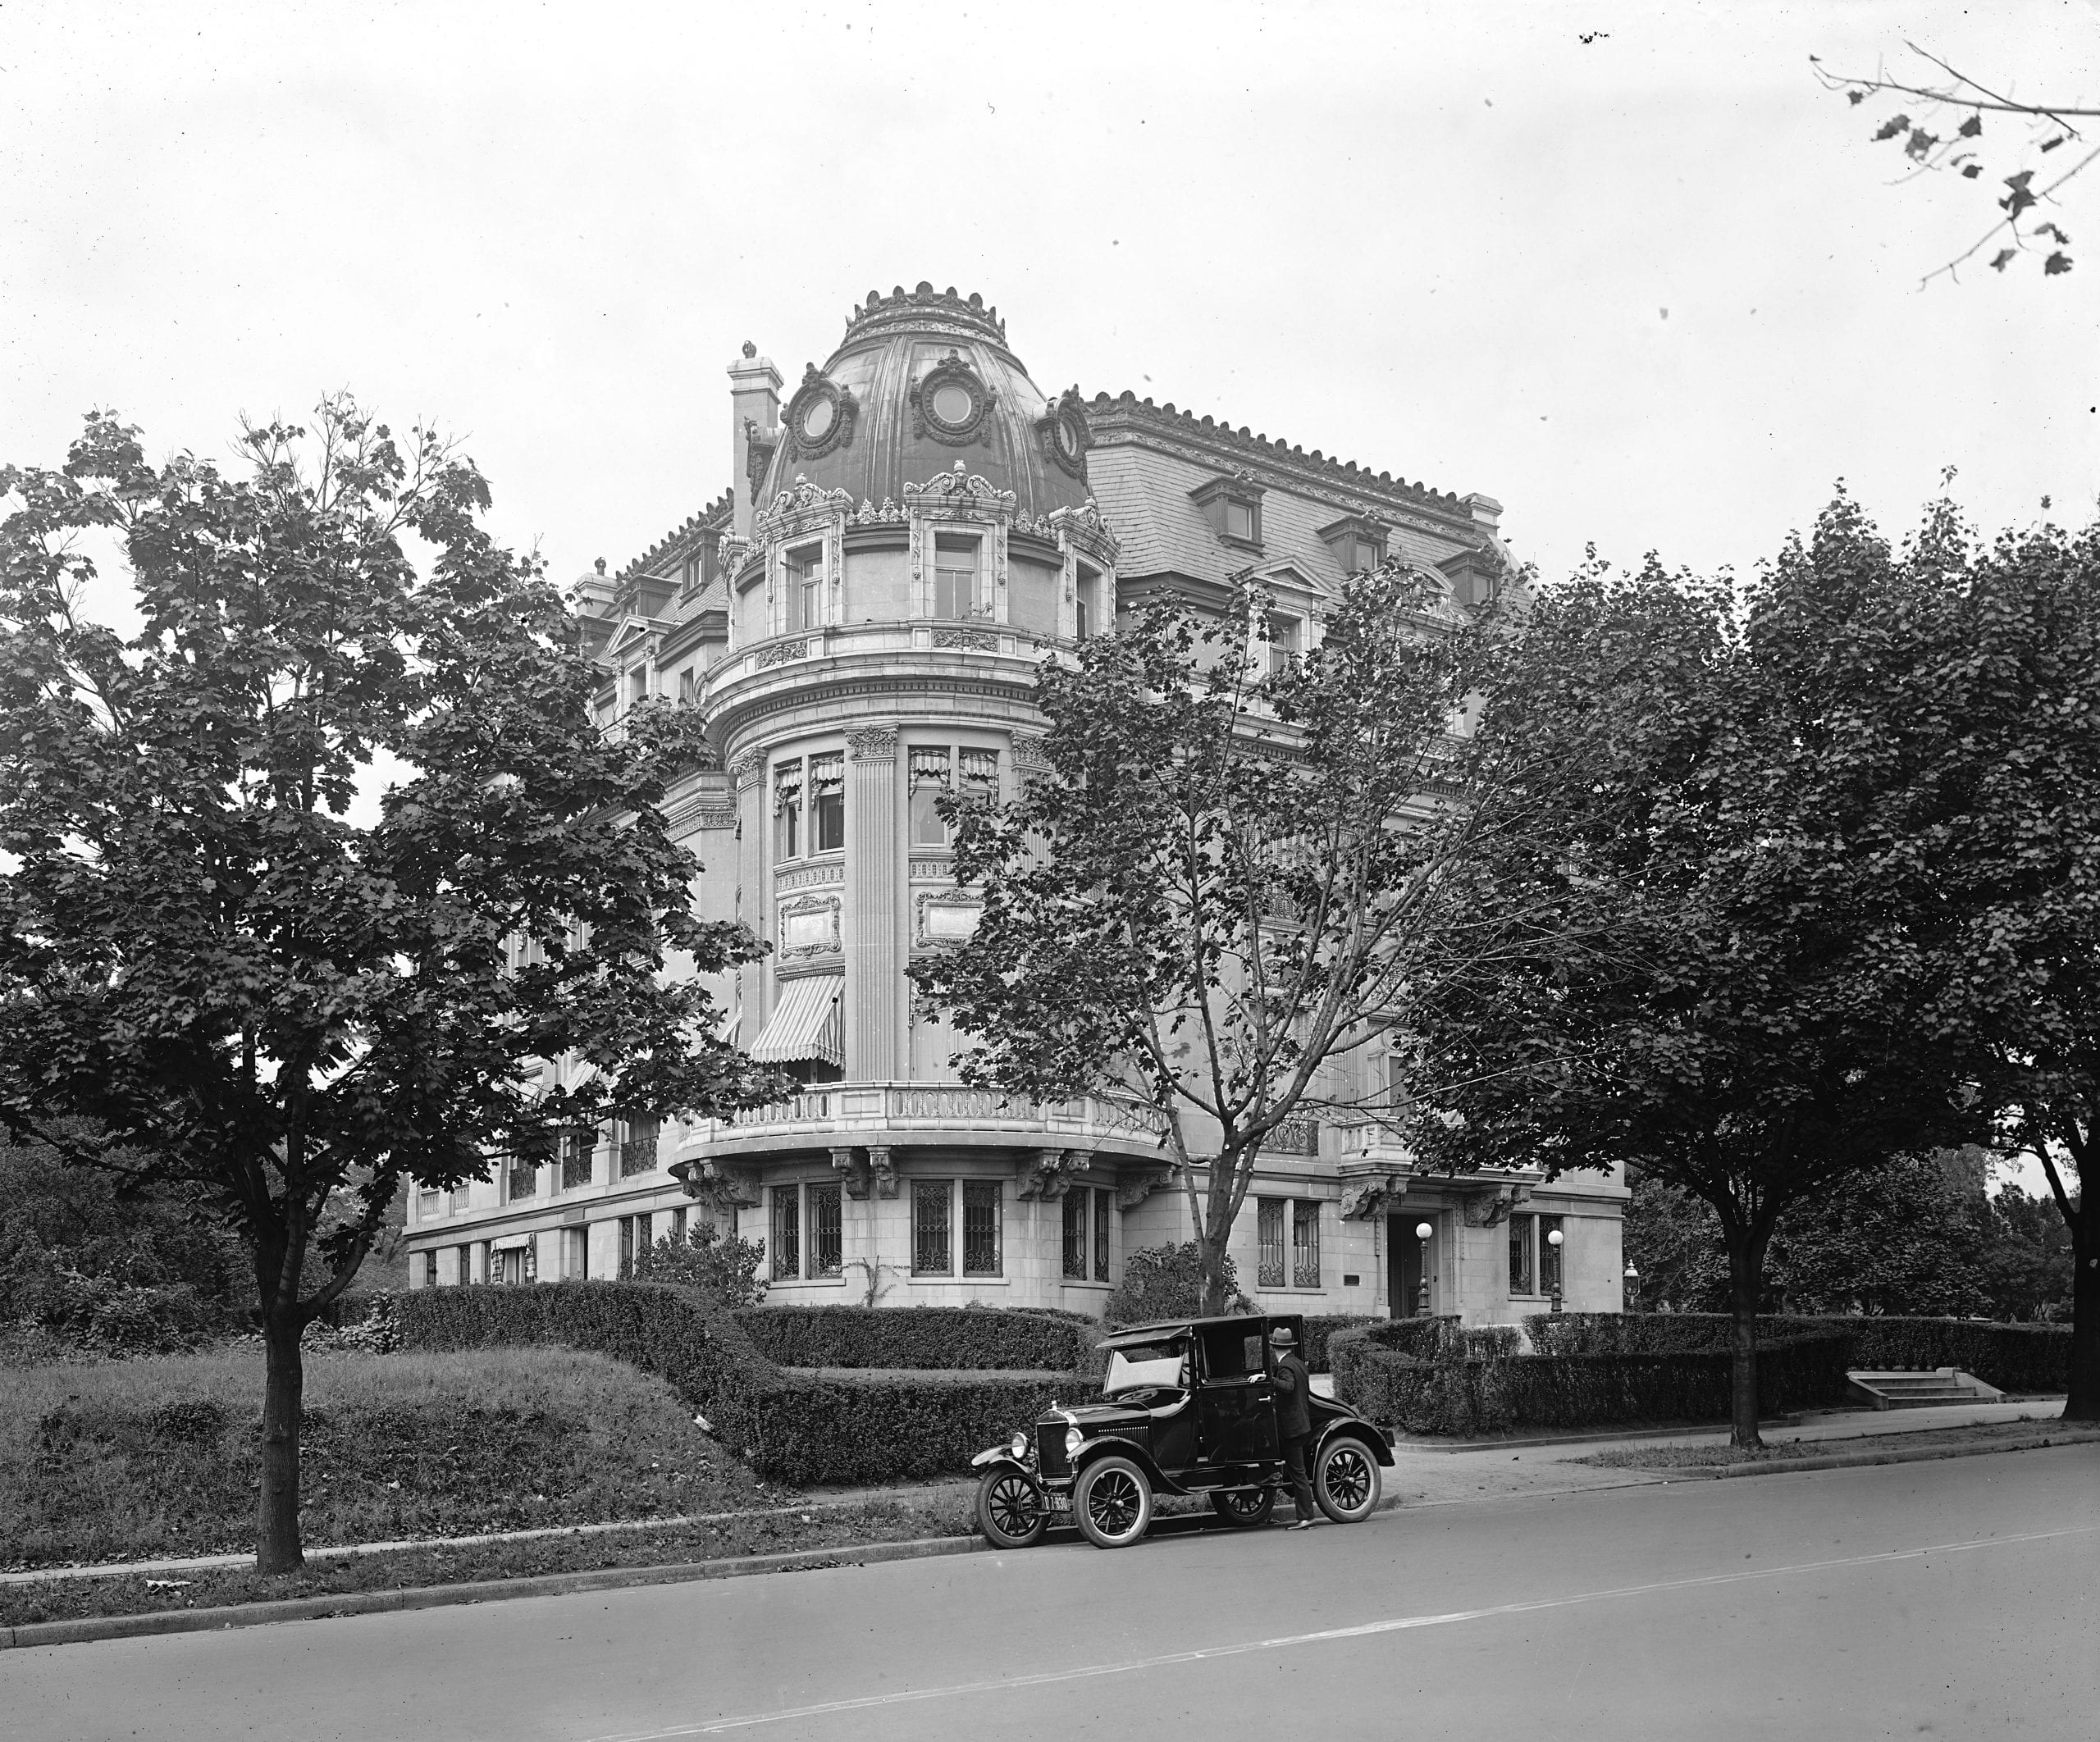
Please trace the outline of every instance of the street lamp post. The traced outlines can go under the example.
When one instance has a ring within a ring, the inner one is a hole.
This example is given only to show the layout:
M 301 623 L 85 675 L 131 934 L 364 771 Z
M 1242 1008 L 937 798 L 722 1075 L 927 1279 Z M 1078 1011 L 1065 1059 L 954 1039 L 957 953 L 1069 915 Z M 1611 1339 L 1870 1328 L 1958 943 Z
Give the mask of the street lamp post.
M 1639 1272 L 1630 1261 L 1626 1265 L 1623 1274 L 1623 1310 L 1629 1311 L 1638 1311 Z
M 1563 1276 L 1562 1249 L 1565 1236 L 1560 1229 L 1554 1229 L 1549 1232 L 1546 1237 L 1552 1252 L 1553 1275 L 1550 1311 L 1554 1316 L 1561 1315 L 1563 1309 Z
M 1430 1272 L 1429 1268 L 1430 1243 L 1434 1230 L 1431 1224 L 1426 1220 L 1417 1224 L 1415 1234 L 1420 1243 L 1420 1258 L 1416 1316 L 1428 1316 L 1431 1311 Z

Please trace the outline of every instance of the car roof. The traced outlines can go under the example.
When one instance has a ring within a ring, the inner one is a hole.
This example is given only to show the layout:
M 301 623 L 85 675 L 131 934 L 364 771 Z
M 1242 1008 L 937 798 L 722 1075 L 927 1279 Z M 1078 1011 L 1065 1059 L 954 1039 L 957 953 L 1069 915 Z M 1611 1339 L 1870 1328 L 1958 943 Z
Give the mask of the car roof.
M 1146 1325 L 1125 1328 L 1102 1338 L 1098 1347 L 1111 1350 L 1156 1343 L 1165 1338 L 1217 1327 L 1237 1327 L 1249 1334 L 1263 1330 L 1274 1321 L 1268 1315 L 1236 1315 L 1162 1321 Z M 1281 1316 L 1296 1318 L 1295 1315 Z

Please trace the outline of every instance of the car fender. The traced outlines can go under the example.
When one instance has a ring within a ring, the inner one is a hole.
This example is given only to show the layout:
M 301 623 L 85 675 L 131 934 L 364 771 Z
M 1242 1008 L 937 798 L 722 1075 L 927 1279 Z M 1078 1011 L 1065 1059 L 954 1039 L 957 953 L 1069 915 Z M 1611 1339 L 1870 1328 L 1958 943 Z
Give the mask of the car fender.
M 1154 1489 L 1177 1494 L 1183 1491 L 1180 1484 L 1165 1477 L 1148 1452 L 1134 1442 L 1116 1435 L 1110 1434 L 1090 1439 L 1081 1448 L 1079 1456 L 1072 1461 L 1071 1468 L 1075 1484 L 1087 1467 L 1105 1456 L 1121 1456 L 1138 1466 Z
M 1373 1425 L 1359 1420 L 1344 1419 L 1336 1421 L 1319 1434 L 1313 1448 L 1314 1457 L 1329 1444 L 1339 1439 L 1351 1439 L 1361 1441 L 1372 1451 L 1379 1465 L 1391 1468 L 1395 1462 L 1391 1445 L 1383 1433 Z
M 1007 1446 L 1000 1446 L 989 1448 L 975 1455 L 971 1461 L 972 1467 L 988 1475 L 997 1470 L 1009 1469 L 1023 1475 L 1032 1483 L 1038 1483 L 1037 1471 L 1014 1456 Z

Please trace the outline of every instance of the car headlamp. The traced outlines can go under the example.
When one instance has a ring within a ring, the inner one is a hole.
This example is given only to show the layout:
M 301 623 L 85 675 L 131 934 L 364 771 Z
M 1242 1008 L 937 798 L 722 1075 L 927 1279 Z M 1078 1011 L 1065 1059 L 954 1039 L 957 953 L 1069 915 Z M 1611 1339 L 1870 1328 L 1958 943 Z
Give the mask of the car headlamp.
M 1012 1437 L 1010 1445 L 1011 1452 L 1016 1458 L 1025 1457 L 1029 1448 L 1029 1436 L 1025 1430 L 1017 1430 Z
M 1068 1461 L 1076 1457 L 1085 1442 L 1085 1435 L 1076 1425 L 1068 1428 L 1064 1441 L 1066 1455 Z

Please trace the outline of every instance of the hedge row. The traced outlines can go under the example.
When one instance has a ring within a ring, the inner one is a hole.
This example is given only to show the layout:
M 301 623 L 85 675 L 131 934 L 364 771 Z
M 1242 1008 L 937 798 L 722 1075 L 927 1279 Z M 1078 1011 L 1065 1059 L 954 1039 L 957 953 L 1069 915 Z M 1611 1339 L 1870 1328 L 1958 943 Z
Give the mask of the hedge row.
M 1956 1367 L 2000 1389 L 2013 1392 L 2060 1392 L 2068 1388 L 2071 1331 L 2070 1325 L 2013 1324 L 1921 1317 L 1769 1316 L 1760 1318 L 1760 1338 L 1836 1334 L 1847 1339 L 1847 1366 L 1862 1371 Z M 1733 1320 L 1725 1314 L 1567 1314 L 1529 1317 L 1524 1321 L 1534 1349 L 1542 1354 L 1659 1353 L 1727 1349 Z
M 760 1352 L 783 1367 L 1079 1371 L 1086 1363 L 1099 1329 L 1089 1320 L 1029 1311 L 976 1307 L 874 1307 L 845 1306 L 783 1306 L 746 1309 L 736 1318 Z
M 600 1352 L 669 1380 L 740 1459 L 763 1474 L 797 1484 L 882 1482 L 902 1478 L 967 1473 L 970 1456 L 1033 1419 L 1054 1397 L 1071 1401 L 1091 1393 L 1093 1385 L 1071 1375 L 1011 1371 L 984 1376 L 929 1373 L 907 1379 L 891 1375 L 818 1379 L 783 1372 L 757 1348 L 735 1314 L 699 1293 L 662 1284 L 582 1281 L 524 1286 L 419 1289 L 401 1298 L 398 1310 L 404 1348 L 433 1350 L 550 1343 Z
M 1467 1356 L 1456 1352 L 1462 1341 L 1447 1335 L 1443 1352 L 1430 1357 L 1401 1352 L 1371 1332 L 1356 1331 L 1335 1338 L 1332 1346 L 1337 1393 L 1369 1418 L 1416 1433 L 1472 1436 L 1517 1427 L 1575 1428 L 1617 1423 L 1726 1420 L 1731 1410 L 1731 1357 L 1725 1351 L 1701 1350 L 1664 1353 Z M 1758 1372 L 1761 1414 L 1841 1403 L 1847 1395 L 1845 1338 L 1828 1333 L 1773 1340 L 1760 1348 Z

